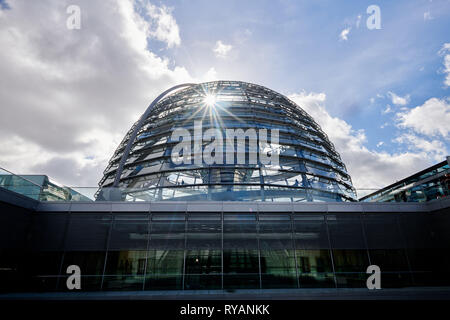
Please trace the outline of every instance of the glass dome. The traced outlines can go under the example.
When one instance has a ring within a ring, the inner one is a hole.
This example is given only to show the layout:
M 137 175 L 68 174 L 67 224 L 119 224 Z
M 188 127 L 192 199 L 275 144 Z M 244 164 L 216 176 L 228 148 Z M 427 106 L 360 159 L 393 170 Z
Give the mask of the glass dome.
M 291 201 L 355 201 L 356 195 L 350 177 L 342 160 L 327 136 L 307 113 L 286 97 L 263 86 L 237 81 L 216 81 L 207 83 L 176 86 L 185 88 L 159 97 L 132 127 L 118 147 L 110 161 L 99 184 L 101 191 L 111 187 L 119 187 L 121 200 L 140 201 Z

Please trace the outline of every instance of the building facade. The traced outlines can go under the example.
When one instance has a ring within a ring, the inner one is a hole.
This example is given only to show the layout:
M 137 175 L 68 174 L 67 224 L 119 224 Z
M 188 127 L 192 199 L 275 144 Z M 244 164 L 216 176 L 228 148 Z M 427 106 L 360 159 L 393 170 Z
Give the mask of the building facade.
M 371 202 L 424 202 L 436 199 L 444 198 L 450 196 L 450 156 L 446 160 L 441 162 L 404 179 L 361 198 L 360 201 Z
M 270 289 L 277 288 L 365 288 L 369 264 L 380 266 L 382 288 L 450 286 L 450 256 L 449 217 L 450 199 L 441 199 L 423 203 L 349 203 L 185 202 L 32 202 L 2 190 L 0 197 L 2 210 L 0 263 L 1 287 L 3 292 L 24 291 L 67 291 L 68 265 L 78 265 L 82 271 L 81 291 L 129 290 L 134 291 Z
M 243 82 L 220 81 L 197 85 L 181 85 L 160 95 L 128 132 L 111 159 L 94 198 L 89 199 L 81 196 L 65 198 L 31 196 L 18 187 L 34 183 L 20 176 L 4 177 L 2 181 L 17 181 L 0 187 L 0 288 L 2 292 L 67 291 L 68 267 L 75 265 L 81 269 L 81 291 L 137 291 L 326 288 L 366 288 L 367 268 L 371 265 L 380 266 L 382 288 L 450 286 L 450 198 L 445 196 L 418 202 L 357 202 L 351 179 L 334 147 L 316 123 L 301 108 L 278 93 L 263 87 Z M 227 130 L 233 130 L 239 137 L 227 138 Z M 232 157 L 227 158 L 228 150 L 233 150 Z

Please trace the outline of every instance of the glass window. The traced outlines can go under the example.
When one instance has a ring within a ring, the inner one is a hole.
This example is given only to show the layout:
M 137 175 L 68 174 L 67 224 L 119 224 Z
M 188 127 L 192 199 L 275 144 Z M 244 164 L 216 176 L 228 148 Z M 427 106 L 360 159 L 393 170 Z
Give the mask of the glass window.
M 221 249 L 222 245 L 222 225 L 221 221 L 189 221 L 188 223 L 187 244 L 187 248 L 194 249 Z
M 381 270 L 382 287 L 388 288 L 389 287 L 401 287 L 411 285 L 412 280 L 410 270 L 409 268 L 405 250 L 403 249 L 369 249 L 369 253 L 372 264 L 379 266 Z
M 127 276 L 123 275 L 121 276 L 105 276 L 103 280 L 103 285 L 102 290 L 108 290 L 115 291 L 113 290 L 128 291 L 139 291 L 143 289 L 144 276 Z
M 260 246 L 261 250 L 276 249 L 293 249 L 292 238 L 292 230 L 290 221 L 260 221 L 259 226 Z
M 246 220 L 239 221 L 237 220 L 225 220 L 224 223 L 223 241 L 223 245 L 224 249 L 240 248 L 247 249 L 258 249 L 257 232 L 256 225 L 256 221 Z
M 443 257 L 447 256 L 441 252 L 448 251 L 440 249 L 436 250 L 431 233 L 430 226 L 430 216 L 423 214 L 408 213 L 400 215 L 400 225 L 406 242 L 407 250 L 407 254 L 412 272 L 414 283 L 416 285 L 422 286 L 433 285 L 437 283 L 442 283 L 446 276 L 447 272 L 439 274 L 438 269 L 444 262 L 446 260 L 436 257 Z
M 338 288 L 367 288 L 366 282 L 369 275 L 365 273 L 351 272 L 347 272 L 349 273 L 337 273 L 335 274 L 336 280 L 336 284 Z M 383 279 L 382 281 L 382 287 L 383 285 Z
M 294 254 L 294 250 L 261 250 L 261 265 L 262 287 L 265 288 L 276 288 L 297 287 L 297 278 Z
M 184 251 L 180 250 L 150 250 L 148 253 L 147 274 L 183 274 Z
M 37 214 L 33 215 L 33 221 L 31 231 L 32 236 L 31 241 L 32 248 L 40 251 L 53 250 L 63 250 L 64 234 L 66 229 L 67 223 L 67 215 L 58 213 L 59 214 Z
M 32 260 L 28 262 L 28 268 L 31 274 L 36 275 L 59 275 L 62 259 L 62 252 L 56 252 L 38 252 L 31 255 Z
M 106 271 L 106 275 L 144 275 L 146 262 L 147 252 L 145 251 L 109 251 L 107 256 Z
M 243 220 L 252 221 L 256 221 L 256 215 L 254 214 L 241 214 L 225 213 L 224 216 L 224 221 L 245 221 Z
M 185 286 L 183 287 L 187 290 L 207 290 L 222 289 L 222 280 L 221 275 L 209 274 L 186 274 L 184 281 Z
M 363 221 L 368 247 L 372 249 L 380 249 L 384 248 L 388 249 L 401 248 L 405 248 L 405 242 L 403 238 L 399 226 L 397 214 L 390 213 L 388 214 L 369 214 L 363 215 Z
M 135 221 L 131 220 L 127 221 L 123 220 L 119 220 L 114 222 L 111 232 L 109 248 L 110 250 L 131 249 L 140 249 L 147 250 L 148 234 L 148 230 L 149 226 L 148 221 Z
M 102 276 L 85 275 L 81 275 L 81 291 L 101 291 Z M 69 290 L 66 283 L 68 278 L 68 276 L 63 276 L 59 279 L 58 290 L 59 291 L 68 291 L 73 292 L 73 290 Z
M 300 287 L 308 288 L 321 287 L 335 287 L 330 251 L 326 249 L 320 250 L 296 250 L 296 254 L 299 277 Z
M 323 220 L 323 216 L 302 217 L 302 220 L 298 220 L 298 216 L 294 222 L 294 236 L 296 249 L 329 249 L 329 244 L 325 221 Z
M 224 273 L 259 273 L 258 250 L 238 249 L 234 249 L 232 250 L 224 250 L 223 254 L 224 256 Z
M 149 244 L 149 248 L 154 249 L 169 249 L 173 250 L 178 249 L 184 249 L 185 245 L 185 221 L 168 221 L 166 222 L 153 222 L 151 225 L 151 231 Z
M 219 250 L 188 250 L 186 254 L 185 283 L 185 289 L 220 289 L 222 285 L 221 281 L 222 265 L 222 252 Z
M 182 284 L 183 278 L 182 274 L 154 274 L 152 275 L 146 276 L 145 281 L 145 285 L 144 290 L 182 290 Z
M 337 249 L 332 251 L 335 270 L 337 272 L 366 272 L 367 268 L 369 265 L 368 255 L 366 250 L 350 249 Z
M 362 231 L 362 226 L 359 214 L 349 214 L 345 214 L 335 215 L 331 215 L 327 216 L 327 221 L 330 235 L 331 243 L 333 249 L 365 249 L 366 247 Z
M 105 259 L 105 251 L 84 251 L 80 252 L 72 251 L 64 253 L 63 263 L 62 274 L 66 274 L 67 267 L 71 265 L 76 265 L 80 267 L 82 275 L 102 275 L 104 267 Z
M 210 274 L 214 273 L 218 274 L 221 273 L 222 267 L 222 252 L 219 250 L 187 250 L 186 253 L 186 263 L 185 274 Z
M 94 250 L 106 250 L 108 233 L 110 226 L 111 217 L 108 215 L 95 215 L 91 214 L 87 215 L 83 215 L 73 214 L 70 221 L 66 241 L 66 250 L 72 250 L 76 251 L 87 250 L 93 251 Z

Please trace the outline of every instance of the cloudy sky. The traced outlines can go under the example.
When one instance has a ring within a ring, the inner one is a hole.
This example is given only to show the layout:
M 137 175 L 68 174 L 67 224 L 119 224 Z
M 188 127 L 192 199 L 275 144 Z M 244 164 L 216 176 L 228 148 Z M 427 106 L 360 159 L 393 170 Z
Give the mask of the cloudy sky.
M 246 81 L 266 86 L 290 97 L 315 118 L 336 146 L 347 166 L 357 188 L 379 188 L 443 160 L 450 152 L 450 0 L 361 1 L 239 0 L 172 0 L 168 1 L 126 0 L 0 0 L 0 166 L 17 173 L 46 174 L 63 184 L 74 186 L 96 186 L 109 159 L 124 135 L 158 93 L 175 84 L 225 79 Z M 375 3 L 380 9 L 381 29 L 368 29 L 372 13 L 366 9 Z M 80 29 L 74 27 L 73 10 L 66 11 L 71 4 L 80 7 Z

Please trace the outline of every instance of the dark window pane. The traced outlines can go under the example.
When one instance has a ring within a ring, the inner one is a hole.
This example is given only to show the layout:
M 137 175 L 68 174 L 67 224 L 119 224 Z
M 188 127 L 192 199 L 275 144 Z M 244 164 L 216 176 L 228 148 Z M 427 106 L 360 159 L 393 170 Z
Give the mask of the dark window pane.
M 338 272 L 366 272 L 367 268 L 369 265 L 368 255 L 366 250 L 333 250 L 333 256 L 335 271 Z
M 333 273 L 331 258 L 329 250 L 296 250 L 297 264 L 299 273 L 303 274 L 304 273 L 310 274 L 313 273 Z
M 380 267 L 381 272 L 394 271 L 400 271 L 409 272 L 409 268 L 407 259 L 406 254 L 404 249 L 380 249 L 376 250 L 369 250 L 369 254 L 371 259 L 371 263 Z
M 224 289 L 256 289 L 260 288 L 260 284 L 259 283 L 260 281 L 259 274 L 225 274 L 223 278 L 224 285 Z
M 33 218 L 32 228 L 31 233 L 31 244 L 33 249 L 41 251 L 53 250 L 57 251 L 61 251 L 63 248 L 64 234 L 66 230 L 67 222 L 67 214 L 36 214 Z
M 222 254 L 220 250 L 190 250 L 186 252 L 186 263 L 185 274 L 208 274 L 221 273 L 222 267 Z
M 177 222 L 153 222 L 151 226 L 151 231 L 150 238 L 149 247 L 153 249 L 184 249 L 185 245 L 185 222 Z
M 30 261 L 28 266 L 31 274 L 36 275 L 59 275 L 59 270 L 61 266 L 62 258 L 62 252 L 38 252 L 30 256 L 33 261 Z
M 222 286 L 221 281 L 221 275 L 213 275 L 185 274 L 185 290 L 208 290 L 221 289 Z
M 145 290 L 182 290 L 182 284 L 183 278 L 182 274 L 156 274 L 145 277 Z
M 335 285 L 334 274 L 332 273 L 300 273 L 299 276 L 299 284 L 300 288 L 333 288 L 337 285 Z
M 449 256 L 448 251 L 443 251 L 438 249 L 434 250 L 429 248 L 408 248 L 407 251 L 408 258 L 411 266 L 413 279 L 416 286 L 425 286 L 444 285 L 448 272 L 439 273 L 440 263 L 442 263 L 442 256 Z
M 221 214 L 213 213 L 206 213 L 208 214 L 200 213 L 190 213 L 188 217 L 188 220 L 191 221 L 220 221 L 221 219 Z
M 224 249 L 240 248 L 245 249 L 258 249 L 257 237 L 256 222 L 252 221 L 225 221 L 224 224 L 223 243 Z
M 144 275 L 145 271 L 145 267 L 147 252 L 145 251 L 109 251 L 108 253 L 106 265 L 106 275 Z
M 225 213 L 224 216 L 224 220 L 227 221 L 231 221 L 235 220 L 242 221 L 256 221 L 256 215 L 254 214 L 239 214 Z
M 412 285 L 412 280 L 411 273 L 409 272 L 383 272 L 382 270 L 381 275 L 381 288 L 398 288 L 407 287 Z M 368 273 L 367 277 L 371 276 Z
M 110 225 L 110 215 L 101 216 L 103 215 L 77 215 L 72 216 L 70 223 L 66 241 L 66 250 L 106 250 L 106 247 L 108 232 Z
M 81 279 L 81 290 L 79 291 L 100 291 L 101 289 L 102 276 L 84 276 L 82 275 L 80 281 Z M 69 290 L 67 287 L 67 281 L 68 277 L 66 276 L 62 276 L 59 280 L 58 291 L 68 291 L 72 292 L 75 290 Z
M 188 223 L 187 244 L 187 248 L 192 249 L 221 249 L 222 245 L 222 232 L 221 234 L 222 225 L 220 221 L 189 221 Z
M 408 248 L 433 248 L 434 246 L 432 239 L 429 223 L 429 219 L 426 215 L 422 214 L 409 213 L 407 214 L 402 214 L 400 217 L 401 226 L 403 233 L 405 237 Z
M 260 214 L 259 216 L 259 220 L 262 221 L 278 221 L 276 220 L 288 221 L 290 220 L 290 216 L 289 215 L 281 214 Z
M 258 250 L 235 249 L 233 250 L 224 250 L 223 254 L 224 264 L 224 273 L 227 274 L 245 273 L 248 274 L 259 274 Z
M 336 276 L 337 287 L 340 288 L 367 288 L 367 286 L 366 282 L 369 275 L 365 273 L 352 272 L 344 273 L 340 273 L 336 272 L 335 276 Z
M 272 288 L 297 287 L 297 277 L 295 265 L 294 252 L 293 250 L 273 250 L 269 251 L 265 250 L 261 250 L 261 263 L 262 285 L 263 288 Z
M 42 292 L 48 292 L 57 291 L 57 285 L 58 277 L 56 276 L 37 276 L 32 278 L 31 285 L 31 291 Z M 59 278 L 62 279 L 66 279 L 63 277 Z
M 128 291 L 139 291 L 143 289 L 144 277 L 140 276 L 105 276 L 103 282 L 103 290 L 110 290 L 115 291 L 113 290 Z
M 134 221 L 115 221 L 112 228 L 111 233 L 111 237 L 109 247 L 110 250 L 131 249 L 147 249 L 148 233 L 148 221 L 142 221 L 138 222 Z
M 71 265 L 76 265 L 80 267 L 82 275 L 102 275 L 104 266 L 105 258 L 105 252 L 89 251 L 85 251 L 81 252 L 66 252 L 63 259 L 63 264 L 62 275 L 66 274 L 67 267 Z
M 330 234 L 331 243 L 332 249 L 361 249 L 366 248 L 363 236 L 361 220 L 359 215 L 351 214 L 343 214 L 337 215 L 327 216 L 327 221 Z
M 180 250 L 150 250 L 148 253 L 147 274 L 183 274 L 184 251 Z
M 272 221 L 270 222 L 259 222 L 259 228 L 260 246 L 261 250 L 280 249 L 293 249 L 292 236 L 291 221 L 282 222 Z
M 294 233 L 295 243 L 296 249 L 328 249 L 329 247 L 328 237 L 325 223 L 322 216 L 322 220 L 296 220 L 294 223 Z
M 155 221 L 183 221 L 185 220 L 185 216 L 184 215 L 174 214 L 153 214 L 152 216 L 152 220 Z
M 385 249 L 403 248 L 405 247 L 405 243 L 402 237 L 398 222 L 398 218 L 396 214 L 369 214 L 363 216 L 363 220 L 368 247 L 374 249 L 380 249 L 387 248 Z

